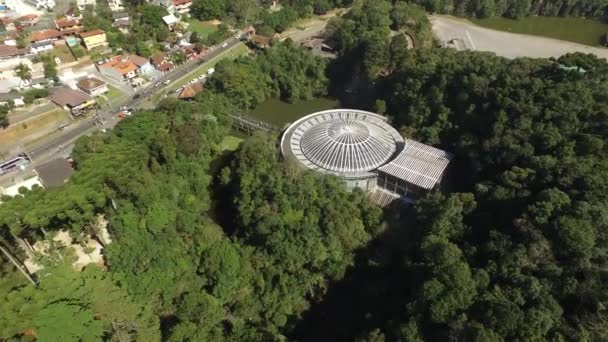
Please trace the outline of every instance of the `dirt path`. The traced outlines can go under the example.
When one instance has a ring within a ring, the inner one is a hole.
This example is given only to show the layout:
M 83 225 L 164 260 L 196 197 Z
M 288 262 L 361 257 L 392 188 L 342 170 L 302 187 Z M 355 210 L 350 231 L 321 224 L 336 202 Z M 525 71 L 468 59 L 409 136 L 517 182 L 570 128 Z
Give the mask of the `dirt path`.
M 524 57 L 543 58 L 558 57 L 567 53 L 577 52 L 591 53 L 601 58 L 608 58 L 608 49 L 588 46 L 580 44 L 548 38 L 497 31 L 477 26 L 466 20 L 447 16 L 430 16 L 434 34 L 444 43 L 454 39 L 453 46 L 457 48 L 493 52 L 497 55 L 509 58 Z

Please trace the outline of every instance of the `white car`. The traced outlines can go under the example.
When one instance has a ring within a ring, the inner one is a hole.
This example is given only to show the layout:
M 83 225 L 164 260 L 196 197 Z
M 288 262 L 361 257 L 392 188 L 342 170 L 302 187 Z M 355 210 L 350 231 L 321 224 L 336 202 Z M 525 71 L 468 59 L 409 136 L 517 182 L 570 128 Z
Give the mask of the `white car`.
M 216 69 L 212 68 L 208 70 L 207 71 L 207 75 L 211 75 L 216 71 L 214 70 Z
M 171 81 L 169 78 L 169 80 L 166 80 L 162 83 L 165 85 L 167 85 L 172 82 Z
M 220 46 L 223 48 L 226 48 L 228 45 L 228 43 L 224 43 Z

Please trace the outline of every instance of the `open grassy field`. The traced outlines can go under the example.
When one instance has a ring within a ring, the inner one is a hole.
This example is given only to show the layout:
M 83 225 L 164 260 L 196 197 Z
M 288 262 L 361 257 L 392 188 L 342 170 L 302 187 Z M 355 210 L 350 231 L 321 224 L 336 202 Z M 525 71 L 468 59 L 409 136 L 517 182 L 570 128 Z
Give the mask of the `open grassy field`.
M 244 139 L 235 136 L 229 135 L 225 136 L 220 144 L 221 150 L 224 151 L 235 151 L 238 147 L 239 145 Z
M 24 145 L 49 133 L 57 130 L 60 125 L 71 122 L 71 121 L 66 112 L 58 108 L 57 110 L 42 114 L 32 118 L 10 126 L 4 130 L 0 130 L 0 146 L 5 147 L 20 145 Z
M 103 108 L 103 107 L 107 106 L 116 101 L 126 96 L 127 95 L 120 90 L 108 84 L 107 86 L 108 90 L 108 92 L 102 96 L 98 96 L 97 99 L 98 104 Z
M 608 31 L 608 24 L 593 20 L 580 18 L 544 17 L 528 17 L 516 20 L 499 17 L 498 18 L 482 19 L 471 19 L 471 21 L 477 25 L 488 28 L 507 32 L 541 36 L 595 46 L 601 45 L 603 38 Z
M 240 56 L 246 55 L 249 51 L 247 47 L 244 43 L 239 43 L 225 53 L 219 55 L 203 64 L 199 66 L 190 73 L 175 82 L 168 87 L 167 88 L 170 93 L 188 83 L 192 80 L 204 74 L 218 62 L 223 59 L 226 58 L 234 59 Z
M 280 128 L 281 128 L 287 123 L 292 123 L 301 117 L 318 111 L 336 108 L 338 105 L 338 101 L 331 98 L 317 98 L 305 101 L 299 101 L 293 104 L 282 101 L 278 99 L 271 99 L 264 102 L 257 106 L 253 111 L 248 114 L 253 117 L 273 124 Z
M 62 45 L 58 45 L 52 50 L 52 54 L 59 58 L 60 59 L 62 63 L 70 63 L 75 61 L 75 59 L 69 50 L 68 46 Z
M 205 37 L 214 32 L 217 30 L 217 26 L 210 22 L 206 21 L 202 21 L 195 19 L 192 19 L 188 20 L 189 25 L 190 23 L 189 29 L 194 32 L 197 32 L 201 37 Z

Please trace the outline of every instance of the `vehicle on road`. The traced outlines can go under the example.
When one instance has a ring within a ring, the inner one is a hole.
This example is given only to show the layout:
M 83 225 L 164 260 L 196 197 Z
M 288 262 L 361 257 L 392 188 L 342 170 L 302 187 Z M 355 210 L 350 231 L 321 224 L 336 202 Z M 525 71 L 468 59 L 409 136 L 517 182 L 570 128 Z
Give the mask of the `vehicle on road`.
M 224 43 L 220 46 L 223 48 L 226 48 L 228 45 L 228 43 Z
M 171 83 L 171 80 L 169 79 L 167 80 L 166 80 L 162 83 L 165 85 L 167 85 Z
M 216 69 L 212 68 L 208 70 L 207 71 L 207 75 L 211 75 L 216 71 L 214 70 Z
M 134 100 L 140 98 L 141 95 L 139 94 L 135 94 L 133 97 Z

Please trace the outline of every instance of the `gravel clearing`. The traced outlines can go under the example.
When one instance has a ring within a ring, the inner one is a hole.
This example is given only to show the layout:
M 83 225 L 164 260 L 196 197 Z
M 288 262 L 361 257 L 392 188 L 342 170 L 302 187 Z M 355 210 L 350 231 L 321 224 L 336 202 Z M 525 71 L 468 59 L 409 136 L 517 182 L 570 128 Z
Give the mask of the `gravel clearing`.
M 439 16 L 435 15 L 430 17 L 435 35 L 447 46 L 451 46 L 461 50 L 464 49 L 493 52 L 497 55 L 508 58 L 526 57 L 541 58 L 558 57 L 565 54 L 575 52 L 591 53 L 601 58 L 608 59 L 608 49 L 588 46 L 571 42 L 541 37 L 510 33 L 479 27 L 466 20 L 447 16 Z

